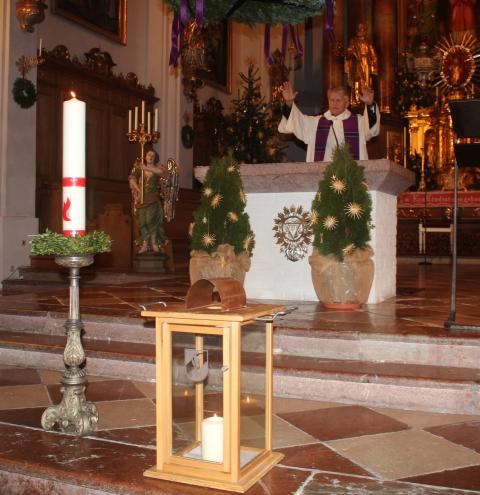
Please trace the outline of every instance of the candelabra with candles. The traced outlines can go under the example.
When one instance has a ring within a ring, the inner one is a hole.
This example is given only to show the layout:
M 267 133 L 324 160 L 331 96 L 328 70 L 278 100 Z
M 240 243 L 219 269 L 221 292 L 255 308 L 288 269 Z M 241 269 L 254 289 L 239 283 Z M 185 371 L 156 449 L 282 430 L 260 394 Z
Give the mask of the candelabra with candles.
M 129 142 L 135 143 L 139 143 L 141 150 L 140 159 L 136 161 L 135 167 L 139 161 L 141 166 L 145 164 L 145 145 L 156 143 L 160 137 L 160 133 L 158 131 L 158 109 L 155 109 L 153 119 L 153 131 L 151 130 L 152 122 L 152 116 L 150 111 L 147 112 L 147 118 L 145 123 L 145 101 L 141 101 L 141 120 L 139 125 L 138 122 L 138 106 L 135 107 L 133 113 L 134 117 L 133 128 L 132 125 L 132 110 L 129 110 L 128 117 L 128 131 L 127 135 Z M 143 204 L 144 169 L 141 168 L 140 204 Z

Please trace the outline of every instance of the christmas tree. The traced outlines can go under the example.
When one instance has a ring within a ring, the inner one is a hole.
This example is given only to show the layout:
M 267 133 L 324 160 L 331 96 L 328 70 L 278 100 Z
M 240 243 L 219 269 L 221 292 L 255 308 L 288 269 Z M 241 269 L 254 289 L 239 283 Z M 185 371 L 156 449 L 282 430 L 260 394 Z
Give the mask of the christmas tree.
M 248 70 L 248 74 L 239 74 L 243 81 L 241 98 L 233 100 L 233 113 L 227 117 L 227 128 L 225 148 L 232 150 L 234 157 L 241 163 L 257 163 L 278 162 L 282 161 L 284 147 L 279 139 L 277 130 L 279 118 L 274 116 L 273 108 L 267 104 L 261 94 L 261 79 L 258 75 L 259 69 L 250 64 Z
M 254 245 L 254 235 L 250 227 L 249 218 L 245 212 L 246 200 L 237 162 L 230 154 L 221 158 L 214 159 L 207 173 L 203 186 L 201 204 L 194 214 L 194 222 L 190 225 L 191 249 L 211 253 L 215 251 L 219 245 L 226 244 L 232 245 L 236 255 L 246 251 L 251 256 Z
M 319 183 L 318 192 L 312 204 L 311 221 L 314 233 L 314 245 L 322 255 L 334 255 L 339 261 L 343 261 L 345 256 L 352 254 L 357 249 L 365 249 L 370 238 L 371 218 L 372 205 L 368 187 L 365 181 L 363 168 L 353 159 L 346 144 L 336 148 L 331 164 L 326 168 L 324 177 Z

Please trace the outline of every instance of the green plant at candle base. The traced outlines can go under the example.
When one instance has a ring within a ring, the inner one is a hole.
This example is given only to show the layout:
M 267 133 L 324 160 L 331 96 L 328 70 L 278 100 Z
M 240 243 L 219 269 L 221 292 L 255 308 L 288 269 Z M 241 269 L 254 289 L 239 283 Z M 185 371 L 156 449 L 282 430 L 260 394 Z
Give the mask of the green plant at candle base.
M 345 256 L 351 255 L 356 250 L 367 249 L 370 238 L 372 202 L 364 176 L 364 169 L 351 156 L 348 146 L 345 144 L 336 148 L 332 161 L 327 167 L 323 178 L 319 183 L 318 191 L 312 203 L 311 221 L 314 234 L 314 245 L 322 255 L 334 255 L 338 261 L 343 261 Z
M 112 241 L 109 235 L 102 231 L 94 231 L 82 236 L 69 237 L 50 231 L 48 228 L 45 233 L 37 235 L 30 241 L 31 245 L 31 254 L 42 256 L 74 256 L 110 252 L 111 250 Z

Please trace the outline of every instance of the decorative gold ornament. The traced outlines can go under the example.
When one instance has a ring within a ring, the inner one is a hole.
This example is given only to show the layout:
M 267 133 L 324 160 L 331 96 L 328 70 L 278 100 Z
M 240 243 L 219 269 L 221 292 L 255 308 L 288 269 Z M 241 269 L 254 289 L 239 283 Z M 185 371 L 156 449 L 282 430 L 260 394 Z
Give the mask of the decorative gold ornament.
M 205 247 L 208 247 L 214 245 L 216 238 L 214 234 L 207 233 L 205 234 L 204 234 L 202 238 L 202 242 Z
M 45 14 L 44 12 L 47 6 L 42 0 L 17 0 L 16 5 L 16 17 L 20 24 L 21 29 L 31 33 L 35 31 L 33 27 L 36 23 L 41 23 L 45 18 Z
M 230 165 L 227 169 L 227 171 L 231 173 L 235 171 L 236 169 L 235 165 Z
M 480 47 L 477 38 L 468 33 L 462 35 L 454 34 L 443 38 L 437 43 L 437 48 L 441 52 L 442 58 L 440 69 L 440 80 L 436 84 L 440 86 L 444 90 L 454 91 L 464 88 L 471 93 L 473 93 L 474 87 L 474 82 L 478 82 L 477 67 L 477 60 L 480 56 Z
M 319 203 L 321 200 L 321 193 L 319 190 L 316 195 L 316 199 Z
M 250 235 L 247 235 L 243 242 L 243 244 L 244 250 L 249 251 L 251 251 L 250 250 L 255 238 L 253 234 L 248 234 Z
M 193 231 L 195 224 L 196 223 L 192 222 L 189 225 L 188 230 L 188 234 L 191 238 L 193 235 Z
M 302 206 L 291 206 L 290 208 L 284 207 L 282 212 L 280 212 L 274 220 L 274 226 L 272 230 L 276 233 L 274 235 L 277 244 L 281 246 L 280 251 L 285 254 L 287 259 L 294 262 L 304 258 L 307 252 L 308 245 L 310 245 L 313 233 L 312 228 L 310 212 L 304 211 Z
M 212 208 L 214 208 L 214 209 L 219 206 L 223 198 L 221 194 L 217 193 L 212 197 L 211 204 Z
M 344 181 L 340 179 L 339 180 L 336 176 L 332 176 L 330 187 L 334 192 L 338 194 L 342 194 L 346 189 L 346 185 Z
M 346 204 L 345 210 L 347 215 L 348 216 L 355 219 L 359 219 L 363 213 L 363 209 L 360 204 L 353 202 Z
M 337 218 L 331 215 L 329 215 L 324 219 L 323 224 L 324 228 L 328 230 L 333 230 L 337 226 L 338 222 Z
M 310 214 L 310 223 L 312 226 L 317 224 L 319 219 L 319 216 L 317 212 L 315 211 L 311 211 Z
M 246 198 L 245 194 L 243 190 L 240 190 L 239 197 L 240 195 L 240 201 L 244 204 L 246 204 Z
M 203 225 L 204 224 L 207 224 L 208 220 L 206 216 L 204 216 L 202 220 Z
M 206 189 L 205 187 L 202 193 L 205 197 L 209 197 L 211 196 L 213 192 L 211 188 L 210 187 L 206 187 Z
M 229 212 L 227 215 L 228 219 L 233 222 L 237 222 L 238 220 L 238 215 L 234 212 Z

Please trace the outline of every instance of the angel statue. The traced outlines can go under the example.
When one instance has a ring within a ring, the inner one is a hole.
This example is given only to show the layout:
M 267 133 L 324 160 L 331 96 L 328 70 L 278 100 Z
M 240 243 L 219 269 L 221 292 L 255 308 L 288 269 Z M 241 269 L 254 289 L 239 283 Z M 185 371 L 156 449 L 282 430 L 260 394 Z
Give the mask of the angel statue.
M 166 166 L 160 164 L 158 155 L 155 151 L 151 150 L 146 153 L 144 163 L 137 159 L 129 177 L 129 182 L 134 204 L 134 210 L 138 225 L 138 236 L 135 243 L 139 246 L 138 254 L 143 254 L 149 251 L 156 253 L 164 253 L 167 239 L 163 225 L 164 219 L 168 222 L 173 219 L 175 210 L 175 203 L 178 198 L 178 167 L 174 159 L 169 159 Z

